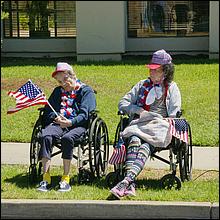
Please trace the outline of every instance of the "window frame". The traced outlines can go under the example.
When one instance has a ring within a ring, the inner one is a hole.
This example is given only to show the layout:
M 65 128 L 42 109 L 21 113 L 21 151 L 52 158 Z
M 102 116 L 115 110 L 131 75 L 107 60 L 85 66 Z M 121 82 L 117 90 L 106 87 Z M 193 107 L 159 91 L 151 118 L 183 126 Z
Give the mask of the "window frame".
M 15 1 L 9 0 L 3 2 L 3 10 L 7 12 L 8 12 L 8 31 L 9 35 L 6 35 L 6 22 L 5 18 L 2 22 L 3 26 L 2 27 L 3 37 L 6 39 L 76 39 L 77 34 L 76 29 L 76 11 L 74 12 L 75 16 L 75 22 L 69 22 L 70 26 L 72 24 L 76 34 L 72 36 L 58 36 L 57 37 L 59 28 L 56 20 L 57 16 L 58 10 L 60 11 L 60 9 L 57 10 L 57 3 L 58 1 L 49 1 L 47 2 L 52 2 L 54 12 L 52 12 L 53 22 L 54 28 L 53 26 L 54 32 L 54 36 L 50 36 L 46 37 L 46 36 L 35 37 L 31 37 L 30 34 L 30 27 L 28 24 L 28 28 L 29 36 L 19 36 L 21 35 L 20 28 L 20 22 L 21 16 L 20 18 L 21 13 L 23 13 L 22 9 L 19 9 L 19 2 L 21 1 Z M 13 23 L 15 24 L 16 22 L 16 36 L 13 36 Z M 13 10 L 16 14 L 16 20 L 14 23 L 12 16 Z M 12 5 L 12 1 L 16 3 L 16 9 L 13 9 Z M 4 2 L 8 2 L 8 9 L 5 9 Z M 76 8 L 76 1 L 70 1 L 68 2 L 73 2 L 73 4 L 75 4 L 74 8 Z M 29 23 L 29 21 L 28 14 L 26 11 L 26 15 Z M 49 25 L 49 18 L 48 21 L 48 30 L 50 30 Z M 27 2 L 32 2 L 30 1 L 24 1 Z M 59 1 L 61 2 L 63 3 L 63 1 Z M 65 11 L 64 8 L 63 11 Z

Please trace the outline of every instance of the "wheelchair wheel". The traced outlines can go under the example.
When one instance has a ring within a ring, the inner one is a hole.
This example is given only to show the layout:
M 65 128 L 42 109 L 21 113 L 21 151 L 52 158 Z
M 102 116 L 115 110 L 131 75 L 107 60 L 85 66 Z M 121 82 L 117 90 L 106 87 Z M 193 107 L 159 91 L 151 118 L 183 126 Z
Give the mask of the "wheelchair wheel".
M 176 176 L 173 174 L 168 174 L 166 175 L 161 178 L 161 183 L 160 181 L 161 188 L 165 189 L 169 189 L 169 190 L 173 188 L 177 190 L 179 190 L 181 187 L 181 182 L 180 178 Z
M 189 180 L 187 181 L 192 180 L 192 137 L 190 125 L 188 123 L 188 133 L 189 143 L 187 145 L 186 161 L 186 179 Z
M 185 182 L 183 181 L 187 180 L 188 181 L 192 179 L 192 144 L 191 131 L 189 126 L 189 130 L 188 134 L 189 138 L 189 143 L 183 143 L 180 149 L 179 154 L 179 166 L 181 181 Z
M 97 117 L 92 123 L 91 125 L 89 137 L 89 160 L 91 173 L 95 176 L 99 178 L 106 175 L 108 165 L 109 153 L 109 140 L 108 131 L 107 127 L 105 123 L 101 118 Z
M 113 148 L 114 146 L 114 149 L 117 144 L 120 137 L 120 132 L 124 130 L 124 129 L 129 123 L 129 118 L 122 118 L 120 122 L 118 124 L 116 130 L 114 141 Z
M 117 126 L 114 140 L 113 148 L 115 148 L 115 146 L 116 146 L 120 136 L 121 128 L 121 123 L 119 122 Z
M 42 129 L 41 121 L 39 118 L 35 124 L 32 134 L 30 148 L 30 159 L 29 176 L 29 182 L 32 184 L 37 182 L 38 181 L 41 174 L 42 168 L 42 163 L 38 161 L 38 157 L 40 149 L 40 136 Z

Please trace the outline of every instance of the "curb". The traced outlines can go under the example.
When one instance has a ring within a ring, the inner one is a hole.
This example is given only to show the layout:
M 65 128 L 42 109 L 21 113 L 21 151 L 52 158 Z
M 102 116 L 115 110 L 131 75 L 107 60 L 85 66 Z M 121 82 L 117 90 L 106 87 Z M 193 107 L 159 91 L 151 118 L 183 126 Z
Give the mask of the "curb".
M 1 199 L 1 219 L 20 219 L 24 218 L 35 219 L 72 219 L 76 218 L 81 219 L 120 219 L 124 218 L 128 219 L 165 218 L 204 219 L 219 219 L 219 203 L 201 202 L 171 202 L 149 201 L 124 201 L 86 200 L 42 200 L 26 199 L 22 200 L 18 199 Z

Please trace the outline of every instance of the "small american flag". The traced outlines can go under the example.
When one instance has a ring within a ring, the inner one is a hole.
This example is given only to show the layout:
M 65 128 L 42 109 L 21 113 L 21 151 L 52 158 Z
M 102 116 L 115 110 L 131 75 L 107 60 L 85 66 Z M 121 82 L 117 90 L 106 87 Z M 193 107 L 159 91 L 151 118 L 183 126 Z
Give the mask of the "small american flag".
M 185 119 L 170 118 L 168 119 L 170 126 L 170 133 L 175 137 L 183 141 L 184 142 L 188 143 L 188 124 Z
M 31 80 L 27 80 L 29 81 L 22 86 L 15 92 L 10 91 L 9 93 L 8 91 L 8 95 L 15 98 L 16 100 L 16 107 L 8 110 L 7 113 L 7 114 L 11 114 L 28 107 L 41 104 L 48 104 L 48 103 L 45 96 L 41 90 L 37 85 L 33 84 Z
M 109 158 L 109 163 L 112 164 L 118 164 L 123 163 L 126 159 L 126 148 L 123 141 L 121 137 L 120 138 L 118 142 L 118 143 L 114 149 L 110 159 Z

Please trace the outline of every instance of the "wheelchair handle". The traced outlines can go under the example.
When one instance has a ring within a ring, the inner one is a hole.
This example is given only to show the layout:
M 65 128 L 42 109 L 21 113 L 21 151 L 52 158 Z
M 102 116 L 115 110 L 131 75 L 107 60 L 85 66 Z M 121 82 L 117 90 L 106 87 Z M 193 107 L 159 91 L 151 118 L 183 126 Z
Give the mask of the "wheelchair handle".
M 118 113 L 118 115 L 126 115 L 126 113 L 121 110 L 119 110 Z
M 179 110 L 181 111 L 177 111 L 176 116 L 176 118 L 180 118 L 182 115 L 183 110 Z
M 43 107 L 37 109 L 40 111 L 44 111 L 46 109 Z
M 45 110 L 45 108 L 43 107 L 37 109 L 40 111 L 40 114 L 44 112 Z
M 94 117 L 96 117 L 99 111 L 96 109 L 89 112 L 89 118 Z

